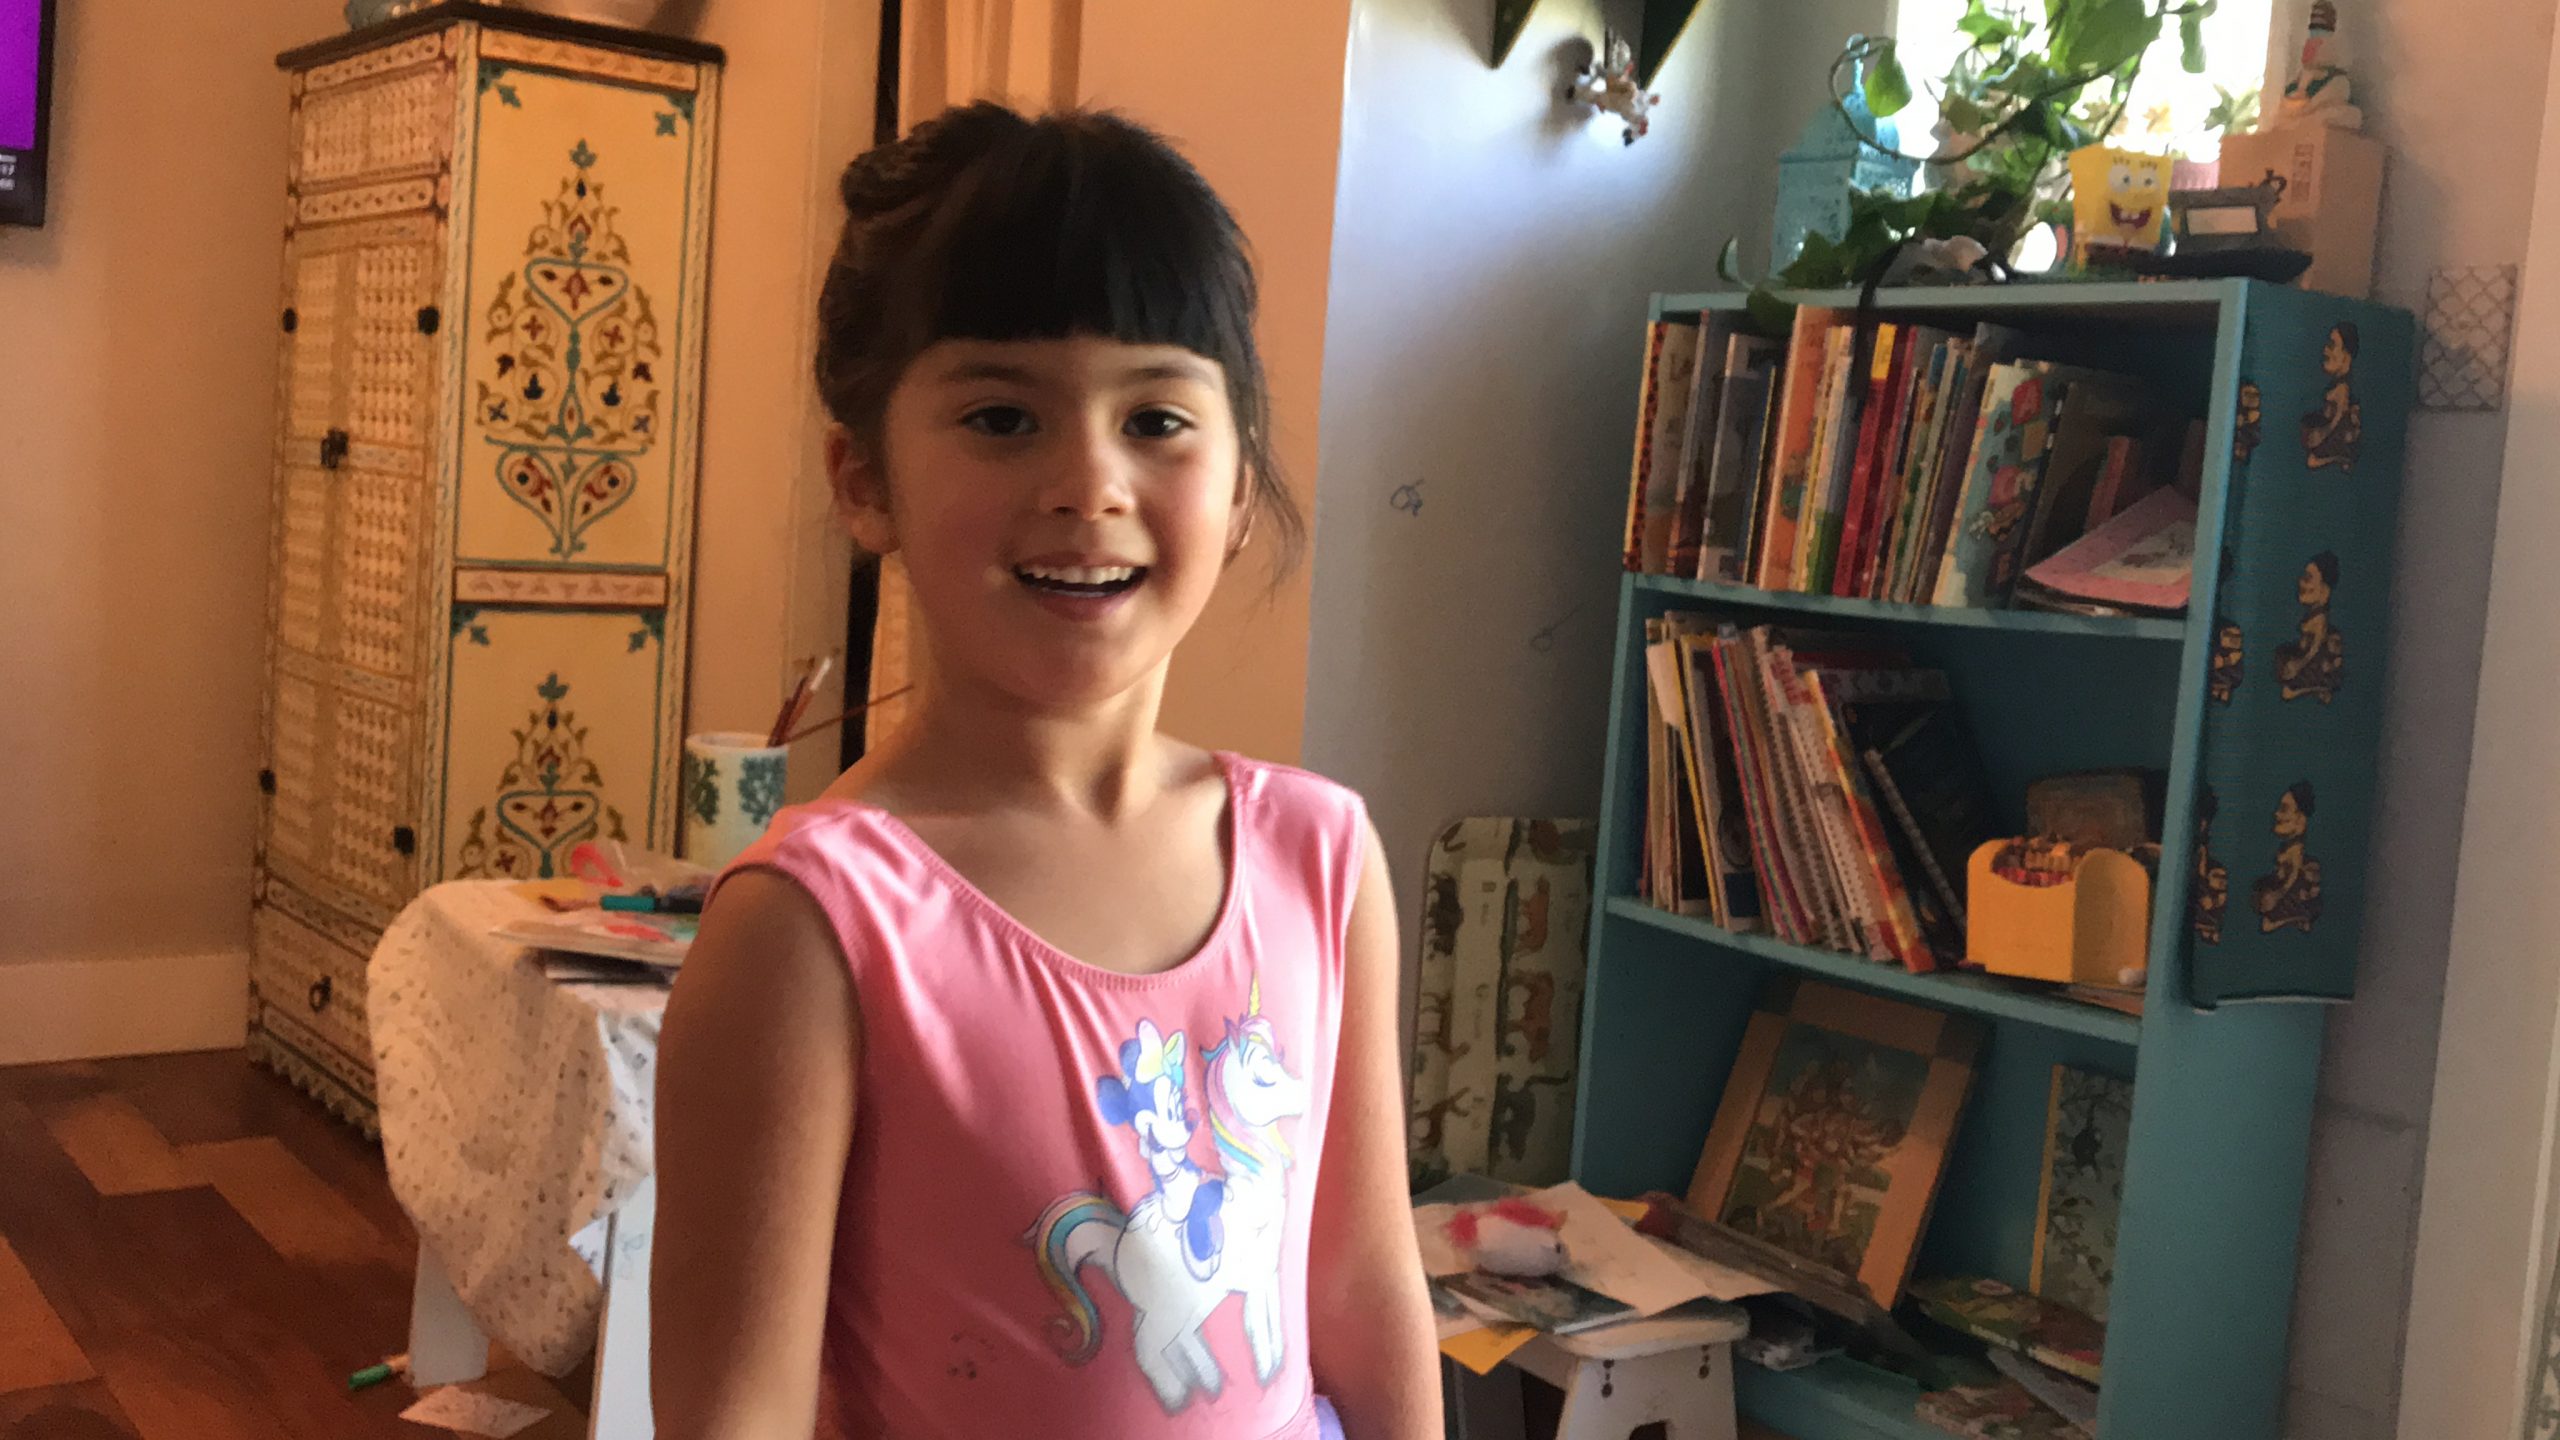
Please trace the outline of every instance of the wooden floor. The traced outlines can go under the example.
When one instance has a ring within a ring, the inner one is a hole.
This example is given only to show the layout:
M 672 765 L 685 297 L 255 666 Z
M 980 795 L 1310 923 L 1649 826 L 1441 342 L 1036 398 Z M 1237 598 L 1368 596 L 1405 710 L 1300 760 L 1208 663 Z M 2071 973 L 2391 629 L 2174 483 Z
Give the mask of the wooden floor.
M 404 1349 L 415 1237 L 388 1188 L 379 1149 L 236 1051 L 0 1069 L 0 1440 L 369 1440 L 373 1437 L 451 1437 L 453 1433 L 397 1420 L 416 1395 L 399 1380 L 350 1395 L 347 1375 Z M 585 1376 L 550 1382 L 500 1356 L 483 1389 L 555 1411 L 523 1440 L 572 1440 L 584 1434 Z

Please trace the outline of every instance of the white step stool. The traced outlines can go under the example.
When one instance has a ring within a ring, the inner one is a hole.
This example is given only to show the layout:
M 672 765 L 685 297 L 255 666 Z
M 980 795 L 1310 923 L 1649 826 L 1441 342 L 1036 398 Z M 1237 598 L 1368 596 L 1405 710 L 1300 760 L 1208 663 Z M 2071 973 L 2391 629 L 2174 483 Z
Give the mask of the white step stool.
M 1477 1376 L 1452 1362 L 1451 1440 L 1523 1440 L 1520 1374 L 1525 1372 L 1559 1388 L 1565 1397 L 1556 1440 L 1624 1440 L 1639 1427 L 1661 1422 L 1669 1440 L 1737 1440 L 1731 1344 L 1748 1333 L 1747 1317 L 1739 1307 L 1704 1303 L 1653 1319 L 1632 1321 L 1563 1337 L 1541 1335 L 1520 1348 L 1489 1376 Z

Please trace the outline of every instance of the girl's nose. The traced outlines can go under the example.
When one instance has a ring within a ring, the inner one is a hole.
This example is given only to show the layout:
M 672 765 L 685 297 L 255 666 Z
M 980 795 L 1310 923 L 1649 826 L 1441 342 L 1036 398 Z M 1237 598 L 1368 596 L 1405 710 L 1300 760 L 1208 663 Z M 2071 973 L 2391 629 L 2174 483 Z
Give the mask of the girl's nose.
M 1057 450 L 1040 501 L 1051 514 L 1079 519 L 1097 519 L 1126 514 L 1133 502 L 1132 467 L 1116 429 L 1090 423 Z

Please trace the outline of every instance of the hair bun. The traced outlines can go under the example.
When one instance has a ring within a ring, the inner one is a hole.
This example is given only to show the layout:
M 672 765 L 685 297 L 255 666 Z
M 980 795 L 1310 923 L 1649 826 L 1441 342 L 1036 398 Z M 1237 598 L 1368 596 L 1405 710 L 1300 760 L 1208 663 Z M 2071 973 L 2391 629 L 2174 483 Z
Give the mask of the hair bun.
M 956 172 L 986 155 L 999 141 L 1027 132 L 1032 123 L 1015 111 L 994 102 L 983 101 L 941 112 L 899 139 L 866 151 L 847 165 L 838 186 L 848 217 L 857 220 L 876 218 L 907 207 L 949 183 Z

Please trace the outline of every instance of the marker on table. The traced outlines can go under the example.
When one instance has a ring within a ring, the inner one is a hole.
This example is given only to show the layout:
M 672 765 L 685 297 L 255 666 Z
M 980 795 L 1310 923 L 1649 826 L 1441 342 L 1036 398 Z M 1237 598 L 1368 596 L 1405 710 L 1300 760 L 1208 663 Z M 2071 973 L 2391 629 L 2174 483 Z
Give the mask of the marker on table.
M 389 1357 L 377 1364 L 355 1371 L 348 1377 L 347 1386 L 351 1392 L 363 1390 L 386 1382 L 396 1374 L 406 1374 L 409 1364 L 409 1356 L 405 1353 Z

